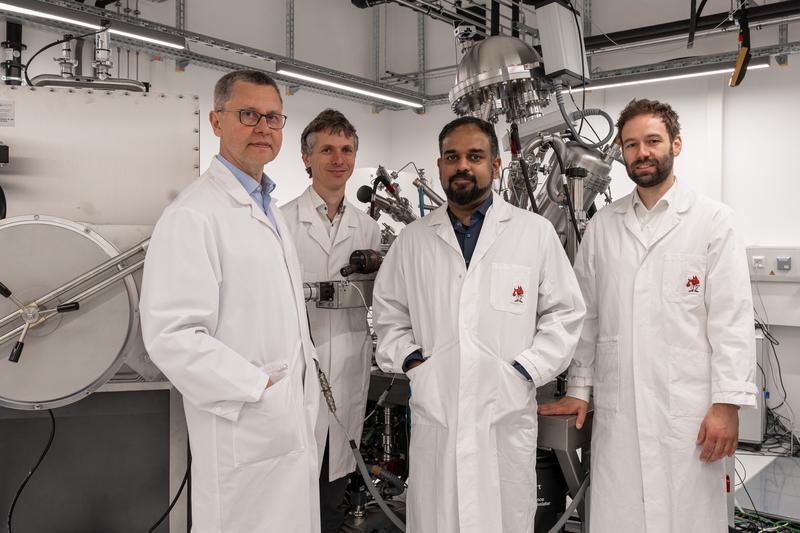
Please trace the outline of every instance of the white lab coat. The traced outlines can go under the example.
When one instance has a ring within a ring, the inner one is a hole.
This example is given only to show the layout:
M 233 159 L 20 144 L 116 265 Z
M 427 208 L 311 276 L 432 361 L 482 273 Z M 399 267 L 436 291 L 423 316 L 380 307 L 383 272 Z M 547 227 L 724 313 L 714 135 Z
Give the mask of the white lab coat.
M 537 502 L 536 472 L 537 422 L 535 387 L 549 382 L 567 367 L 576 344 L 585 310 L 576 279 L 552 225 L 544 218 L 512 206 L 494 194 L 468 271 L 445 206 L 406 227 L 391 247 L 377 278 L 373 301 L 374 323 L 378 337 L 378 363 L 384 371 L 399 372 L 407 355 L 420 348 L 428 360 L 408 372 L 412 391 L 410 402 L 412 420 L 407 521 L 408 533 L 532 533 Z M 534 379 L 531 384 L 511 365 L 516 359 Z
M 182 394 L 192 450 L 192 508 L 194 533 L 319 532 L 318 462 L 313 430 L 318 408 L 319 388 L 316 378 L 314 349 L 309 339 L 300 270 L 290 233 L 279 211 L 275 209 L 280 238 L 264 214 L 226 167 L 215 158 L 207 172 L 180 194 L 163 213 L 153 233 L 145 263 L 141 303 L 142 335 L 151 358 Z M 264 390 L 269 378 L 277 382 Z
M 756 389 L 754 385 L 755 357 L 752 303 L 745 253 L 733 230 L 731 210 L 697 194 L 676 182 L 673 198 L 649 246 L 637 220 L 630 194 L 598 212 L 588 226 L 574 266 L 587 304 L 587 315 L 571 369 L 568 394 L 587 400 L 593 384 L 594 406 L 592 449 L 590 530 L 594 533 L 721 533 L 726 531 L 726 474 L 723 460 L 710 465 L 699 462 L 700 447 L 694 445 L 702 420 L 712 403 L 754 404 Z
M 372 353 L 372 338 L 367 327 L 367 308 L 337 310 L 317 308 L 315 302 L 309 302 L 307 306 L 312 335 L 321 367 L 328 377 L 337 407 L 337 414 L 356 443 L 360 443 L 368 391 Z M 355 250 L 367 249 L 380 250 L 380 230 L 376 221 L 347 201 L 334 240 L 329 237 L 327 225 L 321 218 L 314 206 L 310 187 L 297 198 L 283 207 L 282 211 L 296 246 L 305 282 L 331 281 L 344 279 L 339 272 L 342 267 L 348 264 L 350 255 Z M 355 459 L 342 429 L 336 422 L 321 397 L 321 404 L 315 430 L 320 465 L 326 437 L 330 429 L 329 456 L 329 480 L 333 481 L 355 471 Z M 353 274 L 348 279 L 362 279 L 367 276 Z

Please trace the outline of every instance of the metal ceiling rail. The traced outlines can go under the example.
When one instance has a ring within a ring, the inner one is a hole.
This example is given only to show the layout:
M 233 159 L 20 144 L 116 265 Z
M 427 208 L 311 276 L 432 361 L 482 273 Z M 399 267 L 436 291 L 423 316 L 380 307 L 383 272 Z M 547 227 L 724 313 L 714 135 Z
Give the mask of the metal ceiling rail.
M 406 107 L 367 96 L 361 96 L 299 80 L 274 73 L 274 63 L 278 62 L 340 80 L 344 83 L 352 82 L 360 86 L 372 88 L 379 91 L 395 93 L 399 98 L 424 99 L 424 95 L 318 65 L 304 62 L 292 58 L 225 40 L 122 14 L 68 0 L 35 0 L 39 3 L 63 7 L 112 21 L 117 21 L 182 37 L 186 39 L 189 44 L 193 43 L 254 59 L 269 62 L 262 68 L 279 81 L 294 86 L 301 86 L 319 93 L 332 95 L 361 103 L 376 104 L 387 109 L 400 110 Z M 253 68 L 253 65 L 237 61 L 234 57 L 218 57 L 189 50 L 176 50 L 167 47 L 126 38 L 115 35 L 113 42 L 123 44 L 129 48 L 173 58 L 186 60 L 221 70 L 234 70 L 240 68 Z M 8 18 L 23 20 L 44 27 L 55 28 L 72 32 L 77 31 L 78 27 L 66 23 L 13 13 L 7 13 Z
M 671 60 L 650 64 L 596 72 L 592 73 L 592 82 L 609 81 L 614 79 L 636 74 L 654 73 L 672 71 L 676 69 L 724 63 L 729 63 L 737 59 L 738 51 Z M 774 56 L 784 54 L 795 54 L 800 53 L 800 40 L 790 43 L 767 46 L 751 49 L 752 57 Z M 449 99 L 447 94 L 428 95 L 426 105 L 434 105 L 449 104 Z M 591 84 L 586 88 L 591 91 Z
M 620 77 L 636 74 L 655 73 L 682 68 L 709 65 L 714 65 L 720 63 L 729 63 L 736 60 L 738 56 L 738 51 L 732 51 L 718 54 L 676 59 L 645 65 L 603 71 L 592 74 L 592 82 L 607 81 Z M 752 58 L 782 54 L 791 54 L 800 53 L 800 40 L 785 44 L 779 44 L 751 49 Z M 591 84 L 587 88 L 591 91 Z
M 624 51 L 630 49 L 653 46 L 686 40 L 688 32 L 678 34 L 654 39 L 614 45 L 587 51 L 587 56 Z M 750 29 L 754 31 L 765 29 L 777 25 L 781 25 L 793 23 L 800 21 L 800 15 L 795 15 L 766 20 L 756 23 L 751 24 Z M 698 31 L 694 34 L 696 39 L 727 33 L 734 33 L 738 32 L 738 26 L 734 25 L 723 25 L 716 28 L 702 31 Z
M 585 47 L 587 51 L 591 51 L 603 48 L 607 48 L 611 45 L 620 45 L 680 35 L 687 35 L 690 24 L 689 19 L 681 20 L 603 34 L 593 35 L 585 39 Z M 747 17 L 750 25 L 754 26 L 761 22 L 800 14 L 800 0 L 785 0 L 769 4 L 747 8 Z M 696 28 L 697 32 L 714 29 L 724 26 L 735 25 L 735 20 L 742 16 L 738 9 L 731 12 L 723 12 L 699 17 L 696 22 Z

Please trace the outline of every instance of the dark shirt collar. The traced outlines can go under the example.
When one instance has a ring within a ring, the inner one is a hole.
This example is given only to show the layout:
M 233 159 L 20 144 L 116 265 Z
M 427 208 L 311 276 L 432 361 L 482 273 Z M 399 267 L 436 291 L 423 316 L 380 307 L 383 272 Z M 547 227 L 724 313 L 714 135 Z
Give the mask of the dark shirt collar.
M 489 195 L 470 216 L 470 228 L 479 219 L 484 219 L 489 208 L 492 204 L 493 200 L 493 194 L 490 193 Z M 454 225 L 458 224 L 463 226 L 460 221 L 452 212 L 448 206 L 447 212 L 452 224 Z

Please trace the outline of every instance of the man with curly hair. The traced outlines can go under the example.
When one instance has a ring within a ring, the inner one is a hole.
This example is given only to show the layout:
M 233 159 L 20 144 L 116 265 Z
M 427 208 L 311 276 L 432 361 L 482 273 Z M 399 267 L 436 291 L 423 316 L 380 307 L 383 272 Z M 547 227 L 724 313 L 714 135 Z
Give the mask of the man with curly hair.
M 621 114 L 617 126 L 627 172 L 636 185 L 635 191 L 597 213 L 588 226 L 574 265 L 587 307 L 587 315 L 569 374 L 568 396 L 554 405 L 540 407 L 540 414 L 578 414 L 577 426 L 583 425 L 591 396 L 594 401 L 592 453 L 590 530 L 594 533 L 671 533 L 692 531 L 714 533 L 727 532 L 726 493 L 729 488 L 723 458 L 733 456 L 738 443 L 738 407 L 756 405 L 755 358 L 752 303 L 745 251 L 735 231 L 730 208 L 692 192 L 685 179 L 677 180 L 672 164 L 683 148 L 678 117 L 669 104 L 643 99 L 630 102 Z

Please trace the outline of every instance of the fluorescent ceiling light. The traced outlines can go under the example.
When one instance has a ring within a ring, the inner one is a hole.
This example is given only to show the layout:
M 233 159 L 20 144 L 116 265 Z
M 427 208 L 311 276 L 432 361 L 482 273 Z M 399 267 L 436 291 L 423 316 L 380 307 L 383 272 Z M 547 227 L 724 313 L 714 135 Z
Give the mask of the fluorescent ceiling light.
M 16 13 L 24 15 L 33 16 L 66 23 L 80 26 L 95 30 L 99 30 L 101 27 L 100 25 L 88 23 L 71 17 L 67 17 L 45 12 L 37 9 L 30 9 L 19 5 L 15 5 L 4 2 L 0 2 L 0 10 Z
M 138 33 L 136 33 L 115 28 L 119 23 L 113 20 L 111 26 L 109 29 L 109 33 L 114 34 L 133 39 L 139 40 L 180 50 L 185 49 L 185 44 L 176 43 L 175 41 L 171 42 Z
M 732 63 L 723 63 L 715 65 L 706 65 L 698 67 L 689 67 L 685 69 L 675 69 L 637 74 L 607 79 L 607 84 L 604 79 L 599 80 L 597 85 L 592 84 L 584 87 L 572 88 L 573 92 L 601 90 L 619 87 L 639 85 L 675 80 L 701 77 L 720 74 L 729 74 L 734 72 L 736 66 Z M 747 71 L 771 67 L 769 55 L 757 58 L 753 58 L 748 67 Z
M 4 11 L 32 17 L 37 17 L 95 30 L 101 30 L 100 17 L 74 10 L 31 0 L 8 0 L 0 2 L 0 11 Z M 185 49 L 185 42 L 183 38 L 147 28 L 142 28 L 133 24 L 112 20 L 108 32 L 113 34 L 175 49 Z
M 276 66 L 276 73 L 311 83 L 373 98 L 415 108 L 421 108 L 423 105 L 421 100 L 413 100 L 400 93 L 395 93 L 367 86 L 359 87 L 356 82 L 343 82 L 332 77 L 328 78 L 316 73 L 310 73 L 306 74 L 295 67 L 278 64 Z

